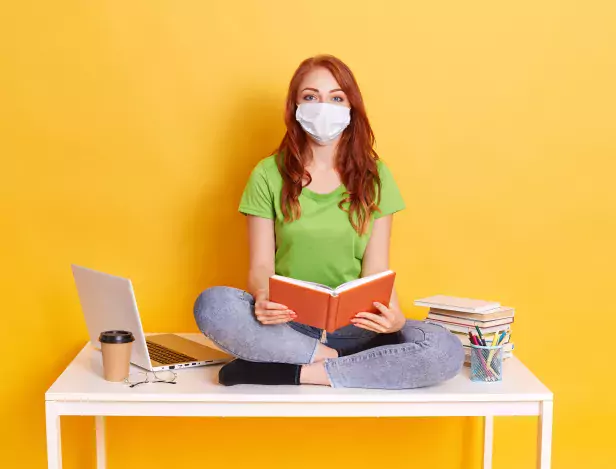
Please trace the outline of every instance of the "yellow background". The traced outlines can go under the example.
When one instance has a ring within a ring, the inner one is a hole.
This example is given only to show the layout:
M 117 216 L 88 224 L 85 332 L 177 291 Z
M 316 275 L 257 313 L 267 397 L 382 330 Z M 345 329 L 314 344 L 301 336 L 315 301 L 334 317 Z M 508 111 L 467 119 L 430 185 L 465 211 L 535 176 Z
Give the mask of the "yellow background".
M 88 338 L 69 266 L 73 262 L 133 279 L 145 328 L 150 331 L 195 331 L 192 303 L 200 291 L 214 284 L 244 285 L 247 257 L 244 220 L 235 210 L 245 181 L 253 165 L 276 147 L 283 134 L 282 109 L 288 80 L 303 57 L 328 52 L 346 60 L 358 77 L 377 138 L 379 153 L 394 172 L 409 208 L 395 219 L 392 265 L 399 273 L 400 300 L 409 317 L 422 317 L 427 312 L 412 305 L 415 298 L 440 293 L 493 299 L 517 308 L 514 336 L 517 355 L 555 392 L 554 468 L 607 468 L 616 465 L 612 433 L 615 420 L 613 343 L 616 216 L 616 27 L 616 8 L 612 1 L 528 0 L 513 2 L 439 0 L 431 2 L 356 1 L 137 1 L 4 2 L 0 16 L 0 238 L 3 372 L 0 384 L 2 467 L 45 467 L 44 392 Z M 116 418 L 109 421 L 109 468 L 218 467 L 307 468 L 311 467 L 476 468 L 480 461 L 480 425 L 476 418 L 339 420 Z M 525 469 L 534 465 L 536 418 L 501 418 L 496 423 L 495 468 Z M 94 468 L 93 418 L 62 418 L 65 468 Z

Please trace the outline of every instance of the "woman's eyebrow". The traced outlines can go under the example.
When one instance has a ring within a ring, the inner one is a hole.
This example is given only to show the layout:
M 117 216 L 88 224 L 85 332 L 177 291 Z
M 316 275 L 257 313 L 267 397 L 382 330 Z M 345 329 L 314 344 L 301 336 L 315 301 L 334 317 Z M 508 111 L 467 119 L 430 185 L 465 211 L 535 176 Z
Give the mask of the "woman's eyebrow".
M 344 91 L 340 88 L 338 88 L 330 90 L 330 93 L 341 91 Z
M 318 93 L 319 91 L 318 89 L 314 88 L 306 87 L 308 88 L 305 88 L 301 91 L 305 91 L 308 90 L 313 91 Z

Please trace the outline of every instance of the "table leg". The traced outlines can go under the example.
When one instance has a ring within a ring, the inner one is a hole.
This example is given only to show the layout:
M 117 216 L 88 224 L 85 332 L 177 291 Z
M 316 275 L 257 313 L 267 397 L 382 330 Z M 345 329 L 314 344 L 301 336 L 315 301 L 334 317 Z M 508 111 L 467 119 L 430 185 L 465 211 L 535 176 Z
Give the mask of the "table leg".
M 46 401 L 46 429 L 47 449 L 48 469 L 62 469 L 61 439 L 61 435 L 60 416 L 57 411 L 54 402 Z
M 542 401 L 540 404 L 540 412 L 538 422 L 537 469 L 549 469 L 551 464 L 552 425 L 553 419 L 553 401 Z
M 494 416 L 484 416 L 484 435 L 483 458 L 483 469 L 492 469 L 493 445 L 493 440 Z
M 95 416 L 96 440 L 96 453 L 97 469 L 106 469 L 106 449 L 105 426 L 105 416 Z

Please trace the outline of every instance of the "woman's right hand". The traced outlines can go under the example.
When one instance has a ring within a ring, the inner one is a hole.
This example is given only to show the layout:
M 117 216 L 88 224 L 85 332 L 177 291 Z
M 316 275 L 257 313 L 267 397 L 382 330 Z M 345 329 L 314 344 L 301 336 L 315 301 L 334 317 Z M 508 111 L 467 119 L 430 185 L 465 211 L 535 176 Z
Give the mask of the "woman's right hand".
M 278 324 L 286 323 L 294 320 L 297 316 L 295 312 L 289 309 L 284 305 L 268 301 L 267 295 L 265 290 L 258 290 L 258 291 L 255 297 L 255 314 L 258 321 L 265 325 Z

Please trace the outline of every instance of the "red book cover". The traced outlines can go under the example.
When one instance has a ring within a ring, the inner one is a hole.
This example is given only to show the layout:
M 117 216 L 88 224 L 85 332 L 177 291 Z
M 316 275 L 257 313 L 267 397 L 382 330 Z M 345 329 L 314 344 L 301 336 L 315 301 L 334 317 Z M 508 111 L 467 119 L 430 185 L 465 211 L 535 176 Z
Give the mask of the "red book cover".
M 297 313 L 296 321 L 308 325 L 332 332 L 351 323 L 350 320 L 359 312 L 367 312 L 380 313 L 372 302 L 379 302 L 388 306 L 392 295 L 395 278 L 395 271 L 386 271 L 381 273 L 348 282 L 333 289 L 327 286 L 276 275 L 272 276 L 269 281 L 269 297 L 270 301 L 282 304 Z

